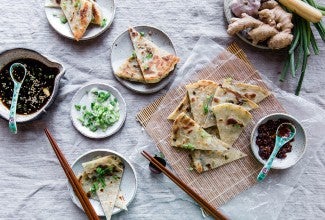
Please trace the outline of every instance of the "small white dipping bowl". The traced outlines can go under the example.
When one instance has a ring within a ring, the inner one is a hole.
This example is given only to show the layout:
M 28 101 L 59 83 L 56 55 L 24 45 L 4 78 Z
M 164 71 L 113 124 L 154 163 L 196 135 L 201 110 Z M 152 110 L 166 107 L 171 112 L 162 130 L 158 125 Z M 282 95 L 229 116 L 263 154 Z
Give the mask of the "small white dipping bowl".
M 261 162 L 263 165 L 268 161 L 261 158 L 259 154 L 259 148 L 256 143 L 256 139 L 258 135 L 258 127 L 262 124 L 266 123 L 269 120 L 287 119 L 296 127 L 296 134 L 293 141 L 291 142 L 292 150 L 291 152 L 286 153 L 287 157 L 283 159 L 275 158 L 272 164 L 271 168 L 276 169 L 285 169 L 290 167 L 296 164 L 302 157 L 305 152 L 306 148 L 306 135 L 304 130 L 302 126 L 298 120 L 291 116 L 287 114 L 281 113 L 276 113 L 264 117 L 258 121 L 253 130 L 251 136 L 251 148 L 255 157 L 256 157 L 259 162 Z

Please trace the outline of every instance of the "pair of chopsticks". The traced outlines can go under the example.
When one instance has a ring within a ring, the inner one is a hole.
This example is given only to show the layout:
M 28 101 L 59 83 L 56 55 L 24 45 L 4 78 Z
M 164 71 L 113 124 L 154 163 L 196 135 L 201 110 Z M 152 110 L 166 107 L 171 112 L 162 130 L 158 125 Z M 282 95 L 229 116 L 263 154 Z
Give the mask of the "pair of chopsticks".
M 217 219 L 225 220 L 227 219 L 222 213 L 217 210 L 207 202 L 199 195 L 171 172 L 166 168 L 157 160 L 145 151 L 142 151 L 141 154 L 152 163 L 160 170 L 177 185 L 182 189 L 198 203 L 204 210 L 214 218 Z
M 74 173 L 71 168 L 60 149 L 53 137 L 47 128 L 44 129 L 46 135 L 48 138 L 57 157 L 69 181 L 72 186 L 74 191 L 78 198 L 85 212 L 90 220 L 99 220 L 99 218 L 96 213 L 88 198 Z

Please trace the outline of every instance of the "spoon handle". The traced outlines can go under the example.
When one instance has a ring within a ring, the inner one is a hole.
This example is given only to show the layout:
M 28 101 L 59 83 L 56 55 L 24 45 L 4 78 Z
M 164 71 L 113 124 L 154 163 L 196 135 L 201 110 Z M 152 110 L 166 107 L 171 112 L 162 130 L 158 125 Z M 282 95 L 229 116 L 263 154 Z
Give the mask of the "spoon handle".
M 279 141 L 276 141 L 276 143 L 273 151 L 266 163 L 263 167 L 259 173 L 257 177 L 257 181 L 260 182 L 265 178 L 270 169 L 272 165 L 273 161 L 275 158 L 278 152 L 283 144 L 284 143 L 279 143 Z
M 12 101 L 9 114 L 9 128 L 12 133 L 17 134 L 16 117 L 16 110 L 18 98 L 19 91 L 21 87 L 21 84 L 19 83 L 14 82 L 14 89 Z

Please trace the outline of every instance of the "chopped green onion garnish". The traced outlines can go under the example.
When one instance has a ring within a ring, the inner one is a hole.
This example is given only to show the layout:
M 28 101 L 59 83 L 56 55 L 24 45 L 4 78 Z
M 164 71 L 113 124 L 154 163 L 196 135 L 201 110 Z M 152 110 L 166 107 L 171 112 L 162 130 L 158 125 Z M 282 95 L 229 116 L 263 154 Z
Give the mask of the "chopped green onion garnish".
M 148 53 L 146 56 L 146 59 L 150 59 L 154 56 L 153 55 L 152 53 Z
M 103 27 L 105 27 L 107 23 L 107 19 L 105 17 L 101 22 L 100 26 Z
M 188 144 L 184 144 L 183 143 L 182 148 L 190 150 L 193 150 L 191 151 L 195 150 L 195 146 L 193 144 L 189 143 Z
M 146 34 L 144 32 L 140 32 L 140 34 L 142 37 Z
M 101 90 L 100 91 L 94 90 L 96 91 L 91 91 L 92 97 L 93 95 L 93 100 L 90 104 L 90 108 L 84 105 L 83 106 L 79 105 L 75 105 L 76 109 L 81 112 L 81 116 L 78 119 L 82 125 L 86 127 L 91 131 L 95 132 L 99 129 L 103 131 L 107 131 L 108 127 L 112 125 L 119 120 L 120 115 L 119 112 L 119 105 L 116 98 L 109 92 Z
M 212 99 L 212 96 L 207 96 L 206 100 L 203 107 L 204 114 L 207 114 L 209 111 L 209 105 Z
M 133 51 L 130 58 L 135 59 L 137 57 L 135 51 Z
M 79 105 L 75 105 L 75 109 L 78 111 L 80 111 L 81 110 L 81 106 Z
M 67 22 L 67 20 L 65 16 L 63 14 L 61 17 L 60 15 L 60 20 L 62 24 L 68 23 Z

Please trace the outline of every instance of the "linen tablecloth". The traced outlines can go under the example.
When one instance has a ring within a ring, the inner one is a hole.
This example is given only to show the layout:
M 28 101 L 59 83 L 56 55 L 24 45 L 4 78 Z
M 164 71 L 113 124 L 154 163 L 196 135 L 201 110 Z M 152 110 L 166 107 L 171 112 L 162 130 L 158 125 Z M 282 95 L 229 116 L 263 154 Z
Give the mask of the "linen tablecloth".
M 66 187 L 66 178 L 43 132 L 43 127 L 48 127 L 55 137 L 70 164 L 82 153 L 95 148 L 108 148 L 127 156 L 134 161 L 139 161 L 135 149 L 146 145 L 148 137 L 134 117 L 138 111 L 165 93 L 168 87 L 152 95 L 142 95 L 132 92 L 121 85 L 113 76 L 110 64 L 110 48 L 114 39 L 130 25 L 152 25 L 164 30 L 171 38 L 181 61 L 177 68 L 182 66 L 200 37 L 205 36 L 225 47 L 235 40 L 245 52 L 257 70 L 285 91 L 293 93 L 298 80 L 290 77 L 282 84 L 277 80 L 286 55 L 286 50 L 277 52 L 260 50 L 246 44 L 237 38 L 228 36 L 226 32 L 227 25 L 224 17 L 222 0 L 207 0 L 203 1 L 191 0 L 160 0 L 156 1 L 142 0 L 116 0 L 117 9 L 114 21 L 109 30 L 93 40 L 78 42 L 60 36 L 49 24 L 45 16 L 44 1 L 40 0 L 25 1 L 21 0 L 11 1 L 0 0 L 1 9 L 0 42 L 1 51 L 19 47 L 32 49 L 61 62 L 66 68 L 66 73 L 61 81 L 58 96 L 50 109 L 37 120 L 27 124 L 18 125 L 19 135 L 10 134 L 5 120 L 0 119 L 0 219 L 86 219 L 85 214 L 72 203 Z M 91 140 L 81 135 L 72 125 L 69 114 L 72 96 L 83 84 L 92 81 L 105 82 L 117 88 L 125 98 L 127 105 L 127 119 L 124 126 L 117 134 L 103 140 Z M 163 175 L 153 175 L 143 169 L 143 161 L 134 164 L 138 175 L 139 187 L 135 198 L 129 207 L 129 211 L 113 216 L 113 219 L 203 219 L 202 214 L 196 203 Z M 310 162 L 278 214 L 264 217 L 266 219 L 320 219 L 325 217 L 325 150 L 319 150 L 311 155 Z M 317 34 L 317 41 L 320 46 L 320 55 L 309 57 L 305 78 L 300 96 L 324 110 L 325 106 L 325 79 L 324 74 L 325 47 Z

